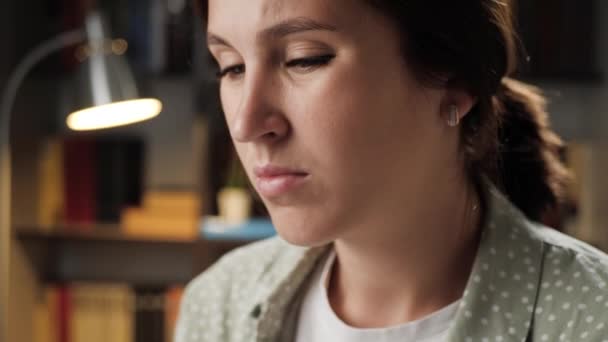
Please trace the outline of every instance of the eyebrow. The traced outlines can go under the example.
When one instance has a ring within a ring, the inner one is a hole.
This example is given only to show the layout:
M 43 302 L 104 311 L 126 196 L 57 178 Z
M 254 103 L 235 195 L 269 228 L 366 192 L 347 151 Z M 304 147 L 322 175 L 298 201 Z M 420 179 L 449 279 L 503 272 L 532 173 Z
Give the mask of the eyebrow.
M 289 19 L 265 29 L 256 35 L 256 41 L 272 40 L 276 40 L 292 34 L 309 31 L 328 31 L 333 32 L 338 31 L 336 27 L 328 24 L 322 23 L 306 17 L 296 17 L 298 18 Z M 226 40 L 208 31 L 207 38 L 207 45 L 220 45 L 231 46 Z

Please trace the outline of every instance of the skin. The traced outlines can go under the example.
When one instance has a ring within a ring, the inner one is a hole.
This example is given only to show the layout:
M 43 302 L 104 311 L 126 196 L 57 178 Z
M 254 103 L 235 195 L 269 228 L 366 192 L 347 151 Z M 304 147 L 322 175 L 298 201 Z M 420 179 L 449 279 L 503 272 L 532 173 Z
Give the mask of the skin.
M 331 273 L 328 291 L 332 308 L 343 321 L 355 327 L 383 327 L 418 319 L 460 298 L 470 272 L 478 241 L 479 212 L 469 210 L 478 198 L 467 180 L 459 142 L 459 128 L 446 125 L 450 105 L 457 105 L 459 113 L 467 114 L 475 100 L 460 89 L 429 87 L 417 81 L 399 49 L 399 35 L 387 19 L 361 1 L 345 0 L 210 0 L 209 5 L 208 46 L 224 75 L 221 79 L 220 94 L 230 133 L 245 169 L 255 185 L 254 168 L 268 163 L 303 170 L 308 174 L 304 183 L 290 192 L 277 196 L 262 196 L 279 234 L 294 245 L 313 246 L 333 243 L 338 257 Z M 297 60 L 319 56 L 330 56 L 303 63 Z

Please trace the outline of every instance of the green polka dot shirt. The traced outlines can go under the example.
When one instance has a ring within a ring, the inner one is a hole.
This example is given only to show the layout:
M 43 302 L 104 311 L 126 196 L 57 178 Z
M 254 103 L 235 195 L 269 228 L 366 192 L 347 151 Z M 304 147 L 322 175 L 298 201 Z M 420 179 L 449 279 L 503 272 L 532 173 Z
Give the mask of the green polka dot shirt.
M 459 307 L 448 333 L 447 341 L 464 342 L 524 342 L 528 341 L 575 342 L 608 342 L 608 256 L 587 244 L 530 221 L 493 187 L 489 186 L 488 193 L 489 207 L 474 265 Z M 228 254 L 189 284 L 183 298 L 177 324 L 175 342 L 260 342 L 293 341 L 301 300 L 312 272 L 330 247 L 303 248 L 290 245 L 279 238 L 272 238 L 240 248 Z

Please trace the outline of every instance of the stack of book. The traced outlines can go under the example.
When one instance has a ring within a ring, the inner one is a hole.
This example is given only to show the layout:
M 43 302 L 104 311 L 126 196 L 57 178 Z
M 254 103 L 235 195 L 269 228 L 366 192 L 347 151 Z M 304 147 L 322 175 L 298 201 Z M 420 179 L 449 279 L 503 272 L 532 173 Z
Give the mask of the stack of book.
M 201 206 L 200 195 L 198 192 L 189 190 L 151 190 L 144 193 L 142 206 L 138 207 L 129 207 L 123 210 L 121 220 L 121 229 L 126 233 L 130 235 L 145 237 L 162 238 L 194 239 L 199 236 L 198 229 L 201 213 Z
M 172 342 L 183 287 L 177 286 L 169 288 L 141 287 L 132 288 L 123 284 L 105 284 L 77 283 L 68 285 L 50 285 L 45 287 L 37 300 L 34 315 L 34 342 Z

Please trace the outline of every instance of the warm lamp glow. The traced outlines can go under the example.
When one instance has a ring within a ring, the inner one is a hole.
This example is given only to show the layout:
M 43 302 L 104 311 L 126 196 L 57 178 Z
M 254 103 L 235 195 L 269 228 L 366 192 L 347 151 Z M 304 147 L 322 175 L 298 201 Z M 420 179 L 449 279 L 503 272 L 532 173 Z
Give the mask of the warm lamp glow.
M 156 99 L 136 99 L 103 105 L 80 110 L 69 115 L 67 119 L 68 128 L 79 131 L 101 129 L 126 125 L 150 119 L 158 115 L 162 109 L 162 103 Z

